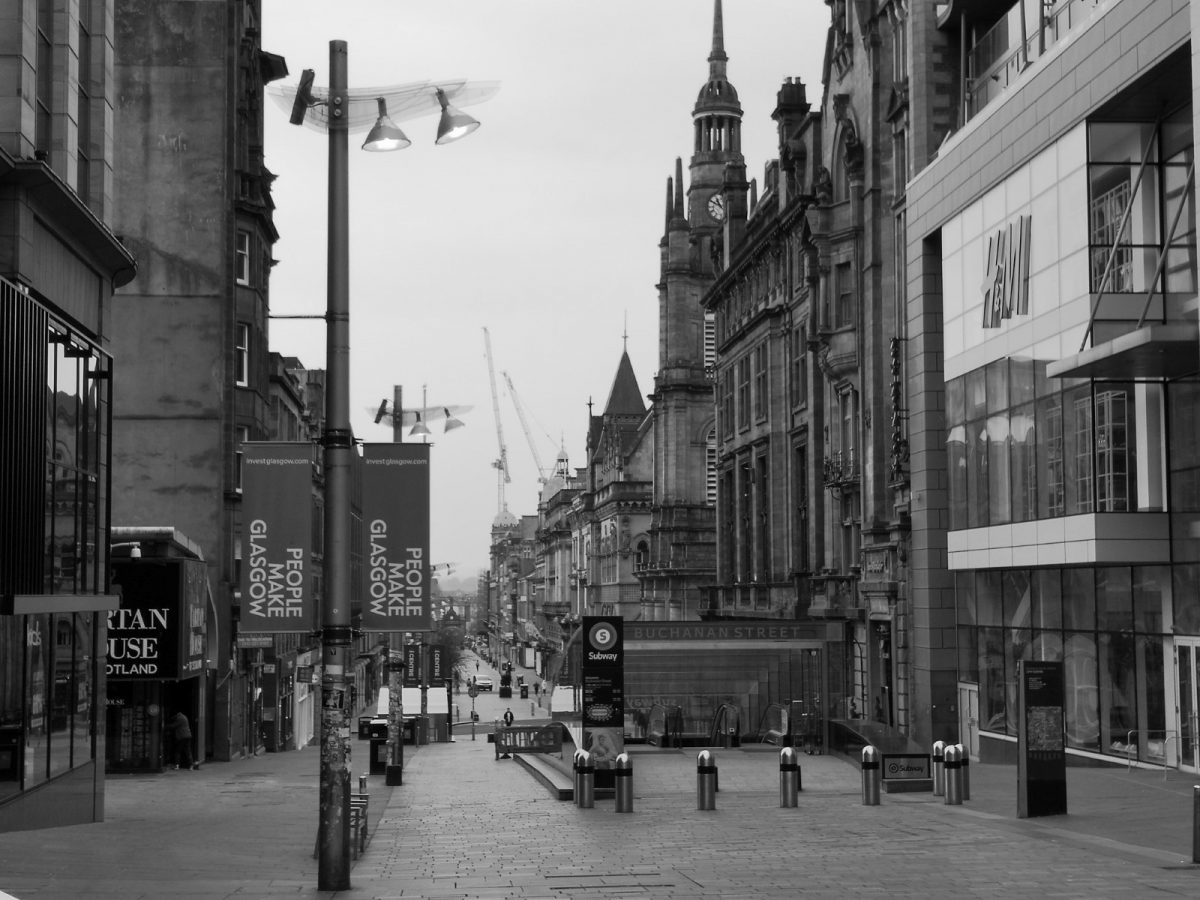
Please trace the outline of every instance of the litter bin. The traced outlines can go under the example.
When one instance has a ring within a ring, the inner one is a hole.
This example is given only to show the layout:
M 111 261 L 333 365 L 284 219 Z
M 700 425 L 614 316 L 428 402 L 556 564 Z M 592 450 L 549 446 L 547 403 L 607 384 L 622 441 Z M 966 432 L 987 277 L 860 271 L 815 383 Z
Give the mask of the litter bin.
M 520 699 L 528 699 L 529 695 L 529 689 L 528 685 L 521 684 L 520 689 Z

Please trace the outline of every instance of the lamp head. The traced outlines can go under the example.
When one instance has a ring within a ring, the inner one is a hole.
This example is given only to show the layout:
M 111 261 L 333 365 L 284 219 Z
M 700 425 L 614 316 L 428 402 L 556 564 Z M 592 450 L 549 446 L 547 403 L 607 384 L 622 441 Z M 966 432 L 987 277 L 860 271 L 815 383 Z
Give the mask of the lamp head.
M 454 141 L 476 130 L 481 125 L 478 121 L 449 104 L 444 91 L 440 88 L 436 88 L 437 97 L 442 108 L 442 112 L 435 143 L 440 145 Z
M 444 431 L 447 432 L 457 428 L 464 427 L 464 423 L 460 420 L 451 415 L 449 409 L 445 407 L 444 411 L 445 415 L 445 420 Z
M 378 107 L 378 119 L 368 134 L 362 146 L 364 150 L 375 152 L 389 151 L 403 149 L 410 146 L 411 142 L 401 130 L 388 117 L 385 98 L 379 97 L 377 101 Z
M 416 422 L 410 432 L 410 436 L 419 435 L 429 435 L 430 433 L 429 429 L 423 423 L 420 412 L 416 412 Z

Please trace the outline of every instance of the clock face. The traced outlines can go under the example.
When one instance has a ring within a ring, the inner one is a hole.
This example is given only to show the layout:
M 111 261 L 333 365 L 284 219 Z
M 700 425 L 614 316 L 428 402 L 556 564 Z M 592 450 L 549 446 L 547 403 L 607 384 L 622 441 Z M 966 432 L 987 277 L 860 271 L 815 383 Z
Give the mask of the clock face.
M 719 222 L 724 220 L 725 216 L 725 205 L 723 196 L 719 194 L 714 194 L 708 199 L 707 206 L 708 212 L 713 219 Z

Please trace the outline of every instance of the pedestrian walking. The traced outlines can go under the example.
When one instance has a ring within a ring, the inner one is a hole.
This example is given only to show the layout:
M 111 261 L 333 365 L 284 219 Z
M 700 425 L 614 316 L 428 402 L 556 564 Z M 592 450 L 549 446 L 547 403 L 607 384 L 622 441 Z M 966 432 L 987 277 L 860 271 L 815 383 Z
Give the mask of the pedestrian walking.
M 535 698 L 540 697 L 540 682 L 535 682 L 534 687 Z
M 502 718 L 505 727 L 511 727 L 514 720 L 514 715 L 511 710 L 511 708 L 507 708 Z
M 168 723 L 173 735 L 173 747 L 174 769 L 198 769 L 199 765 L 194 761 L 191 746 L 193 736 L 188 718 L 181 709 Z

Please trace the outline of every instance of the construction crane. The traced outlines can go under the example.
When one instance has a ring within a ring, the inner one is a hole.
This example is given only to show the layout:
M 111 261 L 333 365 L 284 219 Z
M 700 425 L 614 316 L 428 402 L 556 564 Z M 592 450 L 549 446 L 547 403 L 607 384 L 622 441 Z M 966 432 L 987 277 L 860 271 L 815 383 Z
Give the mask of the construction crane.
M 498 519 L 510 517 L 506 505 L 504 484 L 511 482 L 507 460 L 507 452 L 503 436 L 497 388 L 494 369 L 489 331 L 485 326 L 483 329 L 493 405 L 499 449 L 499 457 L 491 465 L 498 470 Z
M 533 456 L 538 475 L 538 482 L 544 484 L 548 477 L 535 443 L 525 415 L 523 406 L 510 377 L 507 372 L 501 372 L 508 388 L 521 425 Z

